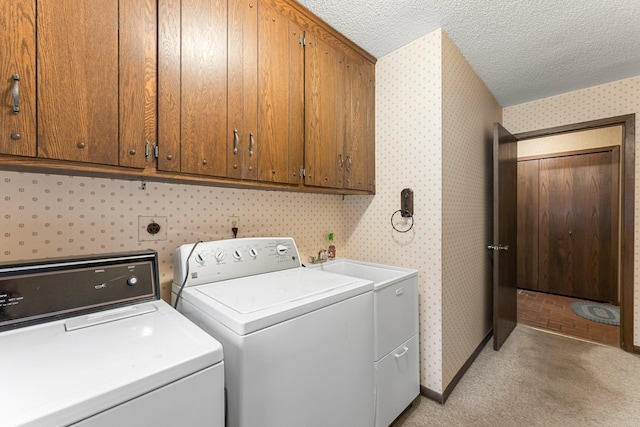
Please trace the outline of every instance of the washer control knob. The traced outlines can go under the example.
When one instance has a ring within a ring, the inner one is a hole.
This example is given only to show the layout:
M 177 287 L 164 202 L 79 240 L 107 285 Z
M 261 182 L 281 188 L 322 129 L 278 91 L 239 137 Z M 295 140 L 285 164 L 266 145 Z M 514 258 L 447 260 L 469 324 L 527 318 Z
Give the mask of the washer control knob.
M 126 280 L 127 285 L 131 286 L 135 286 L 139 281 L 139 279 L 135 276 L 131 276 Z
M 203 265 L 205 261 L 203 255 L 199 253 L 197 253 L 194 258 L 197 263 Z
M 278 244 L 276 247 L 276 250 L 277 254 L 282 255 L 283 255 L 288 251 L 288 247 L 287 246 L 282 244 Z
M 251 248 L 249 251 L 249 255 L 254 259 L 257 258 L 257 250 L 255 248 Z
M 242 258 L 242 254 L 239 249 L 238 251 L 237 249 L 233 251 L 233 256 L 236 260 L 240 260 Z
M 226 255 L 224 251 L 218 251 L 217 253 L 216 251 L 215 258 L 218 263 L 219 262 L 223 261 Z

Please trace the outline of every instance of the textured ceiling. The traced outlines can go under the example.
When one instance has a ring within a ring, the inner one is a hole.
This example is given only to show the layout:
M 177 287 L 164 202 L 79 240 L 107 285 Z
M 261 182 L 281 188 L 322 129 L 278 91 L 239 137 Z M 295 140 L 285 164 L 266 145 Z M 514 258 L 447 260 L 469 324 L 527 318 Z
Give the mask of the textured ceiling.
M 439 28 L 443 28 L 458 47 L 500 103 L 504 107 L 633 76 L 640 75 L 640 0 L 390 0 L 297 0 L 347 37 L 377 58 L 381 57 Z

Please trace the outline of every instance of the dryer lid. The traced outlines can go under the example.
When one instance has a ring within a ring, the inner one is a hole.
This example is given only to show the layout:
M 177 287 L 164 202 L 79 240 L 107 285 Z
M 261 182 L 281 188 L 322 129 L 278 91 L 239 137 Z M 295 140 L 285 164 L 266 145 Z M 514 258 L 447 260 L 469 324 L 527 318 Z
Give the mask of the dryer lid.
M 301 267 L 287 270 L 203 285 L 185 289 L 183 297 L 188 299 L 201 310 L 205 310 L 212 317 L 241 336 L 347 299 L 373 289 L 373 283 L 370 281 Z
M 86 315 L 86 327 L 67 327 L 79 324 L 79 318 L 55 321 L 0 333 L 0 348 L 11 350 L 0 352 L 0 365 L 4 367 L 0 389 L 0 400 L 3 404 L 2 425 L 69 425 L 150 392 L 222 361 L 223 354 L 222 345 L 163 301 L 158 301 Z M 140 307 L 140 315 L 130 315 L 126 312 Z

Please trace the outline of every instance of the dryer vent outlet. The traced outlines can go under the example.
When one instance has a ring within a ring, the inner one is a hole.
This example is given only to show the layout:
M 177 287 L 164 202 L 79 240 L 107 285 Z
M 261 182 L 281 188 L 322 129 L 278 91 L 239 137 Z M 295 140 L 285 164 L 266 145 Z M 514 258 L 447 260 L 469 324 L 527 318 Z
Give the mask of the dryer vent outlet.
M 167 225 L 168 221 L 166 216 L 139 216 L 138 227 L 138 239 L 140 242 L 145 241 L 159 241 L 167 239 Z

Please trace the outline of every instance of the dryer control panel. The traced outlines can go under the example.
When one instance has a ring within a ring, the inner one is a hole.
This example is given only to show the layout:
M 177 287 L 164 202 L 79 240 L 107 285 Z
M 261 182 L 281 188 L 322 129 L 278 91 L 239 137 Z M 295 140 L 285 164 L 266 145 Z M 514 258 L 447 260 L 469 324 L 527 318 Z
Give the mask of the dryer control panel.
M 173 285 L 179 287 L 184 283 L 188 286 L 192 286 L 288 269 L 301 267 L 300 257 L 293 238 L 289 237 L 281 238 L 244 238 L 202 242 L 182 245 L 173 253 L 173 264 L 174 270 Z
M 132 252 L 34 260 L 0 264 L 0 331 L 82 315 L 159 299 L 159 293 L 157 265 L 157 252 L 149 250 Z

